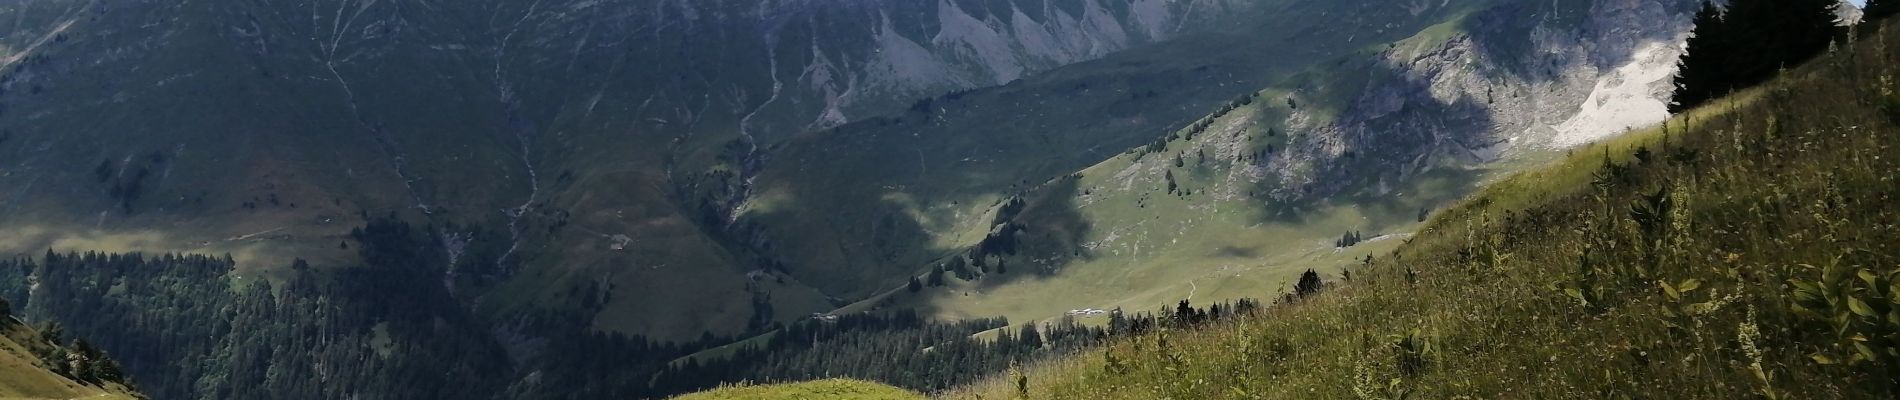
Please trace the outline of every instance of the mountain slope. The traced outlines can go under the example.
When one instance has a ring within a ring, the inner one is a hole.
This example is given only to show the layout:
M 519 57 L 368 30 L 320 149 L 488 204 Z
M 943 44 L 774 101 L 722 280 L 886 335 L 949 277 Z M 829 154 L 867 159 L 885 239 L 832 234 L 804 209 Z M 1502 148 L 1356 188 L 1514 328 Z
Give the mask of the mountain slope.
M 43 358 L 37 354 L 67 354 L 68 351 L 49 341 L 40 333 L 4 312 L 0 312 L 0 398 L 17 399 L 132 399 L 141 398 L 136 392 L 117 382 L 92 383 L 78 382 L 70 377 L 54 372 L 48 364 L 52 362 Z
M 231 254 L 253 275 L 282 280 L 293 258 L 324 266 L 354 265 L 347 230 L 389 212 L 430 226 L 447 251 L 444 286 L 492 318 L 570 312 L 591 315 L 586 327 L 672 340 L 751 331 L 872 296 L 988 237 L 996 206 L 1186 125 L 1242 95 L 1306 106 L 1267 124 L 1315 138 L 1271 171 L 1277 186 L 1243 189 L 1291 204 L 1377 184 L 1396 185 L 1448 158 L 1492 160 L 1506 137 L 1548 142 L 1543 125 L 1584 113 L 1582 104 L 1624 104 L 1618 99 L 1586 98 L 1599 82 L 1627 82 L 1639 101 L 1652 80 L 1613 78 L 1642 44 L 1675 37 L 1674 3 L 1628 0 L 1535 4 L 1473 0 L 1432 3 L 1271 1 L 879 2 L 794 1 L 769 3 L 486 1 L 446 8 L 420 2 L 318 1 L 159 4 L 46 1 L 7 7 L 11 66 L 0 111 L 4 219 L 0 250 L 29 255 L 45 248 Z M 1380 157 L 1360 164 L 1401 172 L 1366 182 L 1332 177 L 1356 172 L 1339 159 L 1362 154 Z M 1311 229 L 1384 229 L 1391 224 L 1335 221 Z M 1182 278 L 1137 290 L 1174 298 Z M 1471 87 L 1519 100 L 1477 104 Z M 914 103 L 920 95 L 1006 84 Z M 1075 242 L 1036 245 L 1079 257 Z M 1410 138 L 1373 135 L 1389 131 L 1445 131 Z M 1047 318 L 1046 309 L 1001 311 L 1016 317 Z M 1104 233 L 1127 221 L 1101 220 Z
M 1504 179 L 1434 218 L 1395 252 L 1374 258 L 1318 295 L 1269 309 L 1254 317 L 1199 329 L 1165 330 L 1127 339 L 1100 351 L 1031 368 L 1026 377 L 1031 398 L 1447 398 L 1458 397 L 1879 398 L 1893 394 L 1897 314 L 1893 208 L 1896 120 L 1893 84 L 1896 30 L 1889 30 L 1794 70 L 1780 80 L 1671 120 L 1665 125 L 1578 150 L 1552 165 Z M 1000 377 L 946 398 L 1007 398 L 1020 391 L 1017 379 Z
M 1650 119 L 1689 1 L 1510 2 L 1506 1 L 1275 1 L 599 2 L 548 0 L 475 2 L 263 1 L 206 4 L 49 1 L 0 8 L 12 22 L 0 122 L 0 252 L 68 251 L 230 253 L 233 259 L 194 260 L 223 269 L 172 289 L 249 307 L 245 325 L 223 326 L 208 311 L 112 314 L 148 325 L 113 342 L 129 348 L 150 340 L 176 340 L 190 349 L 140 354 L 157 393 L 211 395 L 290 387 L 337 366 L 283 354 L 265 357 L 199 342 L 162 326 L 208 326 L 221 337 L 252 338 L 229 348 L 324 344 L 321 359 L 375 359 L 376 370 L 431 377 L 405 394 L 656 393 L 649 379 L 669 359 L 819 312 L 914 307 L 942 319 L 1000 316 L 1031 322 L 1081 308 L 1150 308 L 1186 297 L 1196 301 L 1274 293 L 1302 267 L 1336 267 L 1398 245 L 1418 214 L 1465 194 L 1488 175 Z M 102 269 L 40 287 L 45 270 L 5 282 L 10 290 L 39 296 L 35 317 L 104 318 L 75 307 L 138 308 L 151 294 L 114 292 L 115 271 Z M 354 376 L 311 396 L 376 394 L 385 376 Z M 903 295 L 907 279 L 961 264 L 942 288 Z M 166 355 L 217 359 L 216 368 L 162 372 Z M 382 218 L 408 222 L 394 245 L 373 243 Z M 1324 243 L 1348 231 L 1375 239 L 1342 250 Z M 272 288 L 312 284 L 289 302 L 275 303 Z M 351 305 L 357 313 L 296 306 L 304 301 Z M 452 374 L 434 374 L 419 360 L 457 364 Z M 220 371 L 244 371 L 244 378 L 204 383 Z M 406 254 L 392 262 L 363 254 Z
M 1200 35 L 1055 71 L 1003 87 L 953 95 L 915 104 L 906 114 L 862 122 L 806 136 L 769 151 L 765 169 L 739 223 L 767 252 L 792 268 L 835 277 L 831 291 L 887 288 L 909 273 L 971 245 L 990 230 L 988 214 L 1003 201 L 1034 186 L 1114 156 L 1122 150 L 1150 142 L 1161 133 L 1184 126 L 1215 107 L 1307 67 L 1352 54 L 1354 49 L 1402 37 L 1483 2 L 1465 2 L 1419 10 L 1423 15 L 1368 2 L 1290 2 L 1264 7 L 1245 28 Z M 1317 25 L 1313 20 L 1355 14 L 1350 23 Z
M 900 109 L 912 97 L 989 85 L 1204 28 L 1234 6 L 1222 1 L 898 2 L 478 1 L 453 5 L 365 0 L 322 0 L 183 3 L 48 0 L 0 6 L 6 72 L 0 101 L 0 179 L 5 217 L 0 249 L 25 255 L 50 247 L 118 251 L 231 253 L 252 272 L 279 279 L 294 258 L 330 267 L 353 264 L 345 238 L 349 228 L 390 212 L 433 225 L 452 253 L 445 284 L 500 316 L 574 308 L 564 293 L 597 285 L 617 288 L 598 325 L 604 329 L 674 339 L 745 330 L 755 293 L 781 303 L 782 319 L 829 307 L 822 294 L 794 281 L 771 288 L 752 287 L 747 275 L 763 263 L 746 248 L 726 245 L 719 223 L 699 220 L 697 191 L 744 190 L 742 183 L 717 184 L 707 176 L 749 176 L 752 151 L 799 132 Z
M 1327 244 L 1347 232 L 1403 234 L 1420 214 L 1467 194 L 1482 180 L 1572 146 L 1663 118 L 1669 76 L 1692 2 L 1618 1 L 1535 3 L 1467 1 L 1395 9 L 1382 2 L 1297 3 L 1271 9 L 1249 30 L 1197 37 L 1165 51 L 1128 53 L 1064 69 L 1001 88 L 937 99 L 904 115 L 816 133 L 771 150 L 754 202 L 742 221 L 767 254 L 835 278 L 857 272 L 845 287 L 892 290 L 933 268 L 965 269 L 948 287 L 905 299 L 872 298 L 845 311 L 884 305 L 929 309 L 948 319 L 1005 315 L 1016 321 L 1046 319 L 1077 309 L 1151 309 L 1185 298 L 1238 298 L 1280 291 L 1307 267 L 1342 265 L 1397 243 L 1378 239 L 1348 250 Z M 1349 21 L 1316 26 L 1295 19 L 1343 16 Z M 875 270 L 896 271 L 865 287 Z

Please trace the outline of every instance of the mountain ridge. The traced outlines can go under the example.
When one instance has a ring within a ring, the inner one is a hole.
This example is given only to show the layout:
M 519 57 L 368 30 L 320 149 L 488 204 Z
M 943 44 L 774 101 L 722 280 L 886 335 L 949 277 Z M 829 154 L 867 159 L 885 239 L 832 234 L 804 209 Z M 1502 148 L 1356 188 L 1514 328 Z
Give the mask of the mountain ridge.
M 916 390 L 941 390 L 1033 358 L 1094 347 L 1124 315 L 1171 305 L 1187 324 L 1207 320 L 1188 304 L 1211 304 L 1212 321 L 1259 304 L 1227 299 L 1312 293 L 1319 277 L 1356 273 L 1446 226 L 1428 218 L 1493 185 L 1524 181 L 1514 172 L 1626 141 L 1616 134 L 1666 118 L 1668 84 L 1695 2 L 1688 0 L 1505 1 L 1297 1 L 1017 0 L 702 2 L 488 1 L 457 6 L 422 2 L 260 0 L 234 3 L 109 3 L 52 0 L 0 8 L 0 99 L 0 255 L 23 273 L 0 276 L 0 290 L 27 300 L 32 318 L 61 319 L 102 339 L 165 396 L 254 396 L 288 388 L 313 388 L 294 396 L 616 397 L 669 395 L 737 381 L 857 375 Z
M 765 197 L 784 187 L 858 191 L 778 209 L 834 209 L 803 214 L 808 222 L 760 224 L 766 227 L 808 227 L 823 223 L 890 230 L 889 215 L 937 215 L 923 226 L 941 247 L 921 255 L 924 265 L 905 270 L 921 279 L 933 268 L 970 270 L 951 291 L 927 291 L 921 299 L 897 300 L 881 295 L 841 310 L 864 310 L 895 300 L 895 306 L 940 310 L 950 320 L 1005 314 L 1013 320 L 1049 320 L 1073 309 L 1151 308 L 1209 290 L 1193 281 L 1217 275 L 1234 284 L 1212 285 L 1215 298 L 1256 296 L 1288 285 L 1306 267 L 1353 261 L 1324 243 L 1344 231 L 1404 234 L 1416 215 L 1458 198 L 1492 175 L 1556 153 L 1561 124 L 1585 118 L 1585 110 L 1632 106 L 1653 115 L 1662 112 L 1669 82 L 1654 76 L 1673 69 L 1673 53 L 1686 30 L 1687 2 L 1610 1 L 1559 5 L 1472 2 L 1446 12 L 1446 22 L 1423 27 L 1388 44 L 1372 43 L 1314 67 L 1259 82 L 1263 90 L 1227 89 L 1241 97 L 1209 96 L 1196 99 L 1214 114 L 1191 108 L 1163 139 L 1131 132 L 1124 143 L 1139 147 L 1078 169 L 1002 163 L 1002 169 L 1048 168 L 1044 180 L 993 182 L 985 189 L 955 188 L 962 182 L 918 174 L 923 169 L 947 164 L 978 177 L 988 173 L 983 160 L 1018 160 L 1048 143 L 1028 144 L 1018 136 L 1061 127 L 1002 128 L 963 159 L 932 130 L 988 133 L 986 128 L 937 128 L 984 118 L 958 117 L 958 109 L 986 104 L 967 98 L 933 102 L 931 112 L 841 129 L 832 140 L 818 137 L 773 151 L 808 181 L 773 183 L 784 175 L 768 169 L 761 180 Z M 785 236 L 806 242 L 767 243 L 793 252 L 861 248 L 858 261 L 818 264 L 874 265 L 888 234 L 843 234 L 845 246 L 832 246 L 823 230 L 804 229 Z M 1088 80 L 1046 78 L 996 90 L 1025 92 L 1036 86 L 1066 88 Z M 1074 148 L 1100 142 L 1110 130 L 1084 125 L 1092 141 L 1055 147 Z M 915 156 L 870 151 L 916 145 L 933 149 Z M 903 274 L 880 285 L 895 297 L 905 284 Z M 843 171 L 877 170 L 882 175 L 846 174 L 823 169 L 834 163 Z M 1012 241 L 1021 255 L 985 249 Z M 858 179 L 849 190 L 831 180 L 841 175 Z M 1029 201 L 1020 213 L 1005 211 L 1016 199 Z M 1258 278 L 1235 279 L 1234 270 L 1254 270 Z M 1090 116 L 1114 112 L 1069 105 Z M 989 272 L 997 264 L 1009 264 L 1011 275 Z M 923 201 L 953 193 L 935 206 Z M 1144 91 L 1114 86 L 1090 90 Z M 886 199 L 874 206 L 854 199 Z M 1600 128 L 1590 136 L 1619 132 Z M 890 206 L 902 211 L 867 212 Z M 822 195 L 804 189 L 795 196 Z
M 18 33 L 6 36 L 19 47 L 1 122 L 10 131 L 0 150 L 11 159 L 0 177 L 16 189 L 4 196 L 10 226 L 0 243 L 18 255 L 46 248 L 231 253 L 262 277 L 277 279 L 294 258 L 329 266 L 350 264 L 347 230 L 373 214 L 396 212 L 440 225 L 440 240 L 454 243 L 446 285 L 475 294 L 527 271 L 561 276 L 609 269 L 640 275 L 644 257 L 694 265 L 689 270 L 660 272 L 657 281 L 720 281 L 712 291 L 735 294 L 689 313 L 716 317 L 681 320 L 673 311 L 650 316 L 654 326 L 603 325 L 613 329 L 681 338 L 743 328 L 744 313 L 716 310 L 748 307 L 742 277 L 754 262 L 694 220 L 694 191 L 733 190 L 705 178 L 741 168 L 750 153 L 719 161 L 727 146 L 762 146 L 778 136 L 897 106 L 905 97 L 960 88 L 1102 54 L 1172 33 L 1134 28 L 1209 16 L 1220 2 L 1055 2 L 1036 12 L 1049 26 L 1014 18 L 1017 30 L 1044 29 L 1068 43 L 1091 43 L 1093 33 L 1118 35 L 1086 48 L 1055 46 L 1049 52 L 967 53 L 973 42 L 927 33 L 938 18 L 982 22 L 965 30 L 994 28 L 1005 21 L 964 1 L 927 4 L 814 1 L 759 4 L 654 1 L 635 4 L 500 1 L 458 5 L 350 0 L 179 4 L 45 1 L 5 8 Z M 899 42 L 923 62 L 956 76 L 884 82 L 873 64 L 881 52 L 875 40 Z M 540 280 L 492 299 L 496 309 L 559 306 Z M 584 233 L 558 233 L 576 215 L 603 223 Z M 791 284 L 801 295 L 786 308 L 812 309 L 823 297 Z M 1093 14 L 1094 32 L 1064 21 L 1081 12 Z M 876 26 L 871 16 L 903 26 L 922 30 L 902 33 Z M 97 182 L 42 191 L 52 182 Z M 1004 75 L 970 72 L 1005 67 Z

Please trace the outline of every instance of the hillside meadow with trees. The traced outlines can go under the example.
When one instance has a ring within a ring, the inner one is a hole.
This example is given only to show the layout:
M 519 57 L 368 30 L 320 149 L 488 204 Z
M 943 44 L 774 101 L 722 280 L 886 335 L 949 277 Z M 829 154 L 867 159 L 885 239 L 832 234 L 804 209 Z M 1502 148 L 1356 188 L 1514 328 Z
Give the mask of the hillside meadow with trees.
M 1841 35 L 1807 64 L 1790 65 L 1775 78 L 1684 111 L 1662 125 L 1574 150 L 1555 164 L 1496 182 L 1458 206 L 1440 213 L 1395 253 L 1369 260 L 1320 294 L 1202 329 L 1166 329 L 1121 340 L 1071 358 L 1031 365 L 946 394 L 947 398 L 1151 399 L 1156 398 L 1773 398 L 1786 399 L 1891 398 L 1900 394 L 1900 241 L 1899 181 L 1900 153 L 1893 140 L 1900 131 L 1900 32 L 1887 19 L 1837 33 Z

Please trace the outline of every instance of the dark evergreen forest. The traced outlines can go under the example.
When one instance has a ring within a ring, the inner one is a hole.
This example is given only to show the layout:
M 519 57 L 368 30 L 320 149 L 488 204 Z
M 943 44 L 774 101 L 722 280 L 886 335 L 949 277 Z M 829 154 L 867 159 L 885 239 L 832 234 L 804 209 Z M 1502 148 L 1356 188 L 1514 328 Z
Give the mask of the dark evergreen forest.
M 411 399 L 416 398 L 649 398 L 693 391 L 742 380 L 769 382 L 835 377 L 871 379 L 922 391 L 940 390 L 1052 354 L 1064 354 L 1102 342 L 1111 335 L 1136 333 L 1164 325 L 1193 325 L 1256 309 L 1251 300 L 1200 310 L 1187 305 L 1155 314 L 1111 315 L 1108 327 L 1088 327 L 1067 319 L 1054 324 L 1013 326 L 1001 318 L 937 323 L 907 311 L 819 317 L 760 329 L 772 335 L 722 357 L 684 357 L 738 339 L 718 336 L 683 344 L 593 331 L 582 313 L 547 314 L 493 322 L 480 317 L 442 285 L 447 254 L 431 234 L 393 219 L 379 219 L 352 233 L 351 244 L 365 262 L 350 268 L 312 268 L 298 261 L 290 278 L 277 283 L 254 279 L 239 285 L 231 257 L 49 252 L 40 257 L 0 261 L 0 298 L 10 299 L 15 313 L 38 323 L 61 324 L 65 330 L 89 339 L 121 362 L 132 381 L 153 398 Z M 973 338 L 989 330 L 1000 330 L 989 339 Z

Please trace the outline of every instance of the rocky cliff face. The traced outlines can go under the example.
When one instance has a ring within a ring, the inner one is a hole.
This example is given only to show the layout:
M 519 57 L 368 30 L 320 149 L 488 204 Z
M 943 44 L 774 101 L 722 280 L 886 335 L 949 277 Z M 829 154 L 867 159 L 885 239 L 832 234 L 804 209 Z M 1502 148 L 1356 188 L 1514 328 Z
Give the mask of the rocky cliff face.
M 1456 96 L 1485 98 L 1497 135 L 1511 146 L 1564 149 L 1628 130 L 1656 124 L 1667 117 L 1666 105 L 1681 45 L 1691 27 L 1688 19 L 1695 2 L 1668 0 L 1607 0 L 1588 3 L 1587 8 L 1542 10 L 1568 18 L 1582 18 L 1581 24 L 1563 24 L 1548 19 L 1532 26 L 1498 29 L 1521 18 L 1513 15 L 1533 6 L 1499 8 L 1477 18 L 1472 35 L 1450 46 L 1465 54 L 1488 52 L 1484 47 L 1524 46 L 1526 52 L 1507 58 L 1510 52 L 1494 52 L 1469 68 L 1468 76 L 1489 76 L 1483 79 L 1458 78 L 1453 74 L 1413 74 L 1429 80 L 1435 99 Z M 1528 43 L 1511 43 L 1526 30 L 1530 34 Z M 1450 70 L 1449 65 L 1422 66 L 1425 69 Z M 1440 58 L 1451 63 L 1466 60 Z
M 1341 232 L 1358 232 L 1388 245 L 1424 213 L 1477 190 L 1486 170 L 1509 167 L 1499 161 L 1560 151 L 1663 120 L 1673 69 L 1695 2 L 1684 0 L 1603 0 L 1567 2 L 1472 2 L 1419 5 L 1413 12 L 1444 12 L 1443 25 L 1407 29 L 1399 38 L 1375 41 L 1360 51 L 1315 61 L 1316 66 L 1268 83 L 1259 91 L 1221 106 L 1146 146 L 1039 184 L 1025 196 L 1031 203 L 968 252 L 1033 276 L 984 276 L 966 290 L 980 290 L 985 296 L 928 295 L 920 303 L 947 316 L 1007 313 L 1013 320 L 1056 317 L 1071 309 L 1150 309 L 1180 300 L 1260 296 L 1282 290 L 1309 267 L 1331 274 L 1354 258 L 1391 248 L 1340 246 Z M 1009 243 L 1013 253 L 996 255 L 994 243 Z
M 1173 0 L 989 1 L 950 0 L 887 2 L 812 0 L 782 0 L 762 2 L 657 1 L 643 7 L 627 7 L 648 21 L 653 37 L 719 36 L 726 47 L 733 41 L 761 41 L 758 51 L 729 60 L 752 64 L 751 76 L 722 76 L 714 81 L 758 80 L 756 85 L 736 89 L 759 104 L 747 115 L 758 117 L 746 126 L 772 137 L 833 126 L 864 117 L 895 111 L 910 100 L 957 90 L 1003 84 L 1028 74 L 1087 60 L 1198 29 L 1224 14 L 1245 6 L 1231 0 Z M 591 2 L 576 2 L 576 6 L 546 8 L 577 10 L 620 8 Z M 566 14 L 548 21 L 560 25 L 574 25 Z M 681 68 L 702 68 L 694 62 L 683 62 Z
M 1438 33 L 1430 32 L 1395 45 L 1379 55 L 1372 83 L 1354 95 L 1334 120 L 1298 111 L 1289 119 L 1293 124 L 1319 133 L 1284 156 L 1284 167 L 1270 172 L 1281 182 L 1281 199 L 1357 184 L 1366 176 L 1376 176 L 1374 183 L 1403 179 L 1440 166 L 1482 164 L 1515 154 L 1569 148 L 1662 121 L 1668 116 L 1666 109 L 1676 62 L 1689 29 L 1695 2 L 1671 0 L 1605 0 L 1556 4 L 1513 3 L 1496 6 L 1474 14 Z M 1333 175 L 1305 173 L 1341 164 L 1388 167 L 1388 173 L 1372 174 L 1334 169 Z M 1374 162 L 1335 163 L 1346 155 L 1374 158 Z

